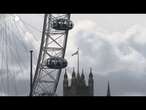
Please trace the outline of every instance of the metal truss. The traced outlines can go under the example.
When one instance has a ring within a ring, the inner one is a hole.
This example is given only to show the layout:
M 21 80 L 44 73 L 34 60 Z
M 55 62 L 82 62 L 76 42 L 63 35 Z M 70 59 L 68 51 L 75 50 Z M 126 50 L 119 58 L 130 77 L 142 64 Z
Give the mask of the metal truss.
M 50 69 L 45 65 L 47 59 L 53 56 L 57 57 L 61 57 L 64 58 L 67 44 L 68 32 L 70 30 L 56 30 L 51 27 L 51 23 L 56 19 L 61 18 L 70 20 L 70 14 L 45 14 L 44 17 L 44 21 L 42 37 L 40 49 L 40 51 L 39 55 L 36 69 L 35 74 L 33 81 L 32 88 L 32 96 L 54 96 L 56 91 L 61 73 L 61 69 Z

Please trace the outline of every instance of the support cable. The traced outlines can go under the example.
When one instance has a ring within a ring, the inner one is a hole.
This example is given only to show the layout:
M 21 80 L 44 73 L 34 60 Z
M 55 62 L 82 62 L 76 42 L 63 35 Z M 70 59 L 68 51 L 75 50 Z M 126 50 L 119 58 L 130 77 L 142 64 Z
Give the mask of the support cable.
M 35 32 L 38 32 L 41 36 L 42 31 L 41 31 L 33 26 L 26 22 L 22 19 L 20 18 L 22 17 L 19 17 L 21 22 L 23 23 L 24 27 L 26 27 L 26 29 L 30 29 L 28 28 L 30 27 L 35 30 L 37 31 Z M 36 41 L 39 41 L 41 39 L 38 39 L 38 37 L 34 35 Z
M 6 35 L 9 39 L 7 40 L 9 41 L 8 46 L 9 52 L 8 50 L 9 54 L 7 55 L 11 55 L 10 58 L 11 58 L 9 64 L 13 64 L 12 63 L 13 58 L 12 60 L 13 57 L 13 53 L 12 55 L 13 51 L 11 50 L 14 50 L 10 48 L 12 48 L 12 45 L 10 41 L 11 41 L 11 35 L 9 35 L 9 31 L 10 32 L 8 28 L 9 27 L 12 25 L 10 23 L 12 22 L 7 22 L 6 29 L 5 28 L 6 34 Z M 16 72 L 11 70 L 10 68 L 11 75 L 10 73 L 11 77 L 11 80 L 14 79 L 14 94 L 17 95 L 18 91 L 17 93 L 16 79 Z M 13 74 L 14 74 L 14 75 L 13 76 Z
M 14 22 L 15 25 L 18 33 L 21 36 L 21 35 L 23 36 L 22 33 L 19 30 L 18 26 Z M 28 49 L 28 47 L 27 46 L 25 46 L 24 42 L 23 42 L 23 46 L 25 48 L 26 51 L 25 51 L 27 53 L 28 52 L 28 50 L 30 50 L 30 49 Z M 34 48 L 34 50 L 37 50 L 35 47 L 32 43 L 30 43 L 32 47 Z M 37 60 L 37 57 L 36 54 L 34 54 L 34 59 Z M 18 37 L 19 41 L 21 41 Z M 27 54 L 27 56 L 29 55 Z M 24 34 L 26 34 L 24 33 Z M 22 29 L 23 30 L 23 29 Z M 24 31 L 23 31 L 24 32 Z
M 12 40 L 11 40 L 13 43 L 14 51 L 12 51 L 16 53 L 14 53 L 16 57 L 16 59 L 17 60 L 15 60 L 19 66 L 18 66 L 20 70 L 21 73 L 24 73 L 23 67 L 21 66 L 20 62 L 21 61 L 17 59 L 21 59 L 21 58 L 17 49 L 17 46 L 16 46 L 18 39 L 16 34 L 15 39 L 14 36 L 15 35 L 14 32 L 10 31 L 11 32 Z M 16 39 L 17 37 L 17 41 Z M 16 56 L 16 55 L 17 55 L 18 56 Z

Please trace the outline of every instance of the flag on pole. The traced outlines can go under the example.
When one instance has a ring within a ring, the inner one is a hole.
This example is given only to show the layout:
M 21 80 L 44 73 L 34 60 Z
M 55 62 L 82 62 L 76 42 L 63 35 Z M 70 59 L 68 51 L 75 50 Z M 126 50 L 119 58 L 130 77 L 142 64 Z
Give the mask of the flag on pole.
M 71 55 L 73 56 L 78 54 L 78 49 L 76 52 Z
M 78 49 L 74 54 L 73 52 L 72 56 L 77 55 L 78 55 L 77 60 L 77 70 L 79 74 L 79 47 Z

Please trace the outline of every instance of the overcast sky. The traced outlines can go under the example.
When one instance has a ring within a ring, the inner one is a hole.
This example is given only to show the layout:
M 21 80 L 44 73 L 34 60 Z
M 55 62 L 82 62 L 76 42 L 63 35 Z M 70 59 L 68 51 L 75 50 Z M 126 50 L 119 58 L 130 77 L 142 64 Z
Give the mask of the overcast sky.
M 89 69 L 91 67 L 93 68 L 94 80 L 95 84 L 94 89 L 95 87 L 95 96 L 105 96 L 107 89 L 107 84 L 108 80 L 110 81 L 111 91 L 111 95 L 121 96 L 125 95 L 129 96 L 138 95 L 146 95 L 146 55 L 145 49 L 146 45 L 146 14 L 72 14 L 71 18 L 74 23 L 75 27 L 69 32 L 69 36 L 66 54 L 66 57 L 69 63 L 68 69 L 68 75 L 70 76 L 71 68 L 76 66 L 76 57 L 71 57 L 71 54 L 75 52 L 78 47 L 80 48 L 80 62 L 81 68 L 85 69 L 86 79 L 88 79 Z M 21 14 L 20 17 L 27 23 L 33 25 L 37 29 L 41 31 L 43 22 L 43 15 L 39 14 L 39 15 L 32 14 L 34 15 L 29 14 L 27 15 Z M 62 95 L 62 81 L 64 72 L 61 76 L 57 92 L 60 95 Z M 30 36 L 30 38 L 30 48 L 32 41 Z M 32 43 L 36 46 L 38 44 L 35 42 Z M 42 36 L 38 34 L 38 39 Z M 18 82 L 23 83 L 23 80 Z M 39 40 L 38 43 L 39 45 Z M 37 48 L 40 46 L 36 47 Z

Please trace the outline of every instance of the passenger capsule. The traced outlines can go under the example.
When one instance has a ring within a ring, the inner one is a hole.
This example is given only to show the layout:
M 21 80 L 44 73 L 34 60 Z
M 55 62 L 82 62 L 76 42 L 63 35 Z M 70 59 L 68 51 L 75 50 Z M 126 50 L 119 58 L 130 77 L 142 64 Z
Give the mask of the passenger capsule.
M 58 19 L 54 20 L 52 24 L 52 28 L 56 30 L 69 30 L 73 28 L 73 22 L 71 20 L 65 19 Z
M 47 59 L 47 67 L 51 69 L 61 69 L 67 67 L 68 64 L 66 59 L 64 59 L 60 57 L 54 57 Z

